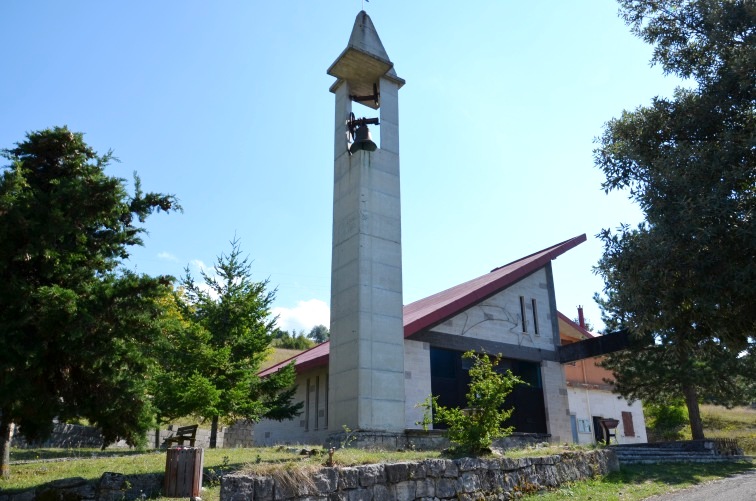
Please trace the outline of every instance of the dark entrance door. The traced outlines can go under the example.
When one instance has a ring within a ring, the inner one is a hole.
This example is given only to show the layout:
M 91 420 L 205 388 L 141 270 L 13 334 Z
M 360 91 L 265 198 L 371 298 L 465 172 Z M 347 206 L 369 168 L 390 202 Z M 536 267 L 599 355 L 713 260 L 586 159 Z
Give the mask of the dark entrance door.
M 513 426 L 516 432 L 529 433 L 547 433 L 544 400 L 540 372 L 540 364 L 531 362 L 503 358 L 497 369 L 502 372 L 508 370 L 525 381 L 529 385 L 517 385 L 505 401 L 504 407 L 515 409 L 510 419 L 504 425 Z M 472 361 L 462 358 L 462 352 L 438 348 L 430 348 L 431 370 L 431 391 L 438 399 L 439 404 L 448 407 L 466 407 L 466 394 L 470 380 L 468 372 Z
M 600 423 L 602 417 L 598 416 L 594 416 L 592 417 L 595 439 L 597 444 L 605 442 L 604 432 L 603 428 Z

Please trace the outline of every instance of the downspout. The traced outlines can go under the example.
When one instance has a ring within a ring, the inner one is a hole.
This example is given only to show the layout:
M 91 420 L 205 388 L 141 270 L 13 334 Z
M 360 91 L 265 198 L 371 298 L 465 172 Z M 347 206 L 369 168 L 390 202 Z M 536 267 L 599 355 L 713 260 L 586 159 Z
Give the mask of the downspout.
M 589 416 L 589 421 L 593 427 L 593 418 L 591 409 L 589 392 L 588 390 L 587 375 L 585 367 L 585 359 L 580 361 L 582 369 L 584 389 L 586 394 L 586 398 L 587 408 Z M 585 329 L 585 324 L 583 308 L 582 306 L 578 306 L 578 316 L 579 324 L 581 328 Z M 592 436 L 595 444 L 595 430 L 592 430 Z
M 580 361 L 582 369 L 583 377 L 583 381 L 586 399 L 587 408 L 589 417 L 589 422 L 591 423 L 591 427 L 593 427 L 593 418 L 591 408 L 590 399 L 587 380 L 587 376 L 585 366 L 585 359 Z M 592 430 L 592 442 L 595 443 L 595 430 Z

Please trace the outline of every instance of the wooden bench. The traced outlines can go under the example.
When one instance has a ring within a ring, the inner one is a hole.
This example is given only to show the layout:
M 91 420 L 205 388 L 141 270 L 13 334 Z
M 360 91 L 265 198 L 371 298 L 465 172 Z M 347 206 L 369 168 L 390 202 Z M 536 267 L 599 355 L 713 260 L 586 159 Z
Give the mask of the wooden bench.
M 183 446 L 185 441 L 189 441 L 189 446 L 193 447 L 195 444 L 198 425 L 192 425 L 180 427 L 176 430 L 176 434 L 170 437 L 166 438 L 164 442 L 169 446 L 173 443 Z

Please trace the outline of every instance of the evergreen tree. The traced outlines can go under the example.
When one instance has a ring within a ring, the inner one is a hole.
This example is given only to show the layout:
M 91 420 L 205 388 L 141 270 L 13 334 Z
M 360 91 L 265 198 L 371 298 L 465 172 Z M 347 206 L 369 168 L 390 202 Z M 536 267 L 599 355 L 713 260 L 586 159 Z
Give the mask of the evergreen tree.
M 11 424 L 29 440 L 42 439 L 52 431 L 53 419 L 86 418 L 103 433 L 106 444 L 123 437 L 131 446 L 141 443 L 154 415 L 147 394 L 145 375 L 151 369 L 154 359 L 151 347 L 161 336 L 157 321 L 161 309 L 154 300 L 170 288 L 169 277 L 152 278 L 117 269 L 122 260 L 129 256 L 129 246 L 141 244 L 139 223 L 154 211 L 177 209 L 174 197 L 142 192 L 137 177 L 135 195 L 129 195 L 123 180 L 105 175 L 105 169 L 113 158 L 111 153 L 100 156 L 84 143 L 83 135 L 60 127 L 27 134 L 26 140 L 2 153 L 12 164 L 3 168 L 0 180 L 0 345 L 0 462 L 3 477 L 8 475 Z
M 174 381 L 167 398 L 161 398 L 161 407 L 168 409 L 168 399 L 182 405 L 172 409 L 171 413 L 196 414 L 211 420 L 210 448 L 216 447 L 218 420 L 243 418 L 254 422 L 264 418 L 280 420 L 292 418 L 299 414 L 303 403 L 293 404 L 295 373 L 293 364 L 263 379 L 257 376 L 261 364 L 267 357 L 275 328 L 275 318 L 271 316 L 270 306 L 274 298 L 274 292 L 267 290 L 268 281 L 252 281 L 248 259 L 242 257 L 239 242 L 234 240 L 229 255 L 220 255 L 214 267 L 214 275 L 202 271 L 202 282 L 197 284 L 188 271 L 183 279 L 179 305 L 183 315 L 192 324 L 189 328 L 177 330 L 182 339 L 177 345 L 179 357 L 183 359 L 165 379 Z
M 754 329 L 756 325 L 756 231 L 754 220 L 756 200 L 756 9 L 751 1 L 670 0 L 620 0 L 621 14 L 634 33 L 654 45 L 653 62 L 692 84 L 691 88 L 677 88 L 672 98 L 655 97 L 650 104 L 608 122 L 594 158 L 606 176 L 604 190 L 626 190 L 643 211 L 646 220 L 635 228 L 624 225 L 616 232 L 601 231 L 605 253 L 595 269 L 605 279 L 604 296 L 598 298 L 608 330 L 626 328 L 635 338 L 633 352 L 609 356 L 605 365 L 615 372 L 618 391 L 629 398 L 642 398 L 660 403 L 683 396 L 688 410 L 693 438 L 704 438 L 698 405 L 703 398 L 716 399 L 727 405 L 737 403 L 744 394 L 736 388 L 753 376 Z

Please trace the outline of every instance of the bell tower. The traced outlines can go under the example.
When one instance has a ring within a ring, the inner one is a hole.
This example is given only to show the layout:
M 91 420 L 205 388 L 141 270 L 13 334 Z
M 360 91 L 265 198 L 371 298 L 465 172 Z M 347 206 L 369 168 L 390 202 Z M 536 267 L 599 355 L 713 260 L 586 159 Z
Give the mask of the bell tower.
M 357 16 L 347 47 L 327 71 L 337 79 L 330 89 L 335 95 L 334 144 L 334 179 L 329 376 L 329 424 L 332 430 L 339 430 L 345 425 L 353 430 L 403 432 L 405 428 L 404 354 L 399 149 L 398 92 L 405 82 L 397 76 L 367 12 L 361 11 Z M 379 146 L 372 141 L 369 127 L 380 131 Z

